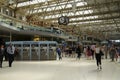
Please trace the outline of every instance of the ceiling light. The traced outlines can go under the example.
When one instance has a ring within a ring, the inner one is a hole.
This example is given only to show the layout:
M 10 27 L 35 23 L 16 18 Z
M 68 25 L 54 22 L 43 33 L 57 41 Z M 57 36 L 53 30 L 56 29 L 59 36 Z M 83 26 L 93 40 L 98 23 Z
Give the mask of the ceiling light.
M 15 2 L 13 0 L 9 0 L 9 4 L 13 4 Z

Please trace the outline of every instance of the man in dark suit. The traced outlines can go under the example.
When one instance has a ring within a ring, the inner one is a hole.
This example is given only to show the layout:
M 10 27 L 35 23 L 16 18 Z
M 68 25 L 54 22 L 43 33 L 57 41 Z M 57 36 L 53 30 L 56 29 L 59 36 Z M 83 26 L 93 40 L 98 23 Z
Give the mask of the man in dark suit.
M 3 57 L 4 53 L 4 45 L 0 45 L 0 68 L 2 68 Z

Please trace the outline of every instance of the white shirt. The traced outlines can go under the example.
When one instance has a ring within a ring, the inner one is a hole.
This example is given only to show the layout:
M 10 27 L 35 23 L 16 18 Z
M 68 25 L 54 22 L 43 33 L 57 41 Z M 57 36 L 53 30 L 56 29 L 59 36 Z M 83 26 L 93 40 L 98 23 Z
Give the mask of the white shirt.
M 86 48 L 84 48 L 83 52 L 86 53 Z
M 91 45 L 91 49 L 94 50 L 95 50 L 95 45 Z
M 98 54 L 100 53 L 100 48 L 98 47 L 96 48 L 95 49 L 95 53 Z
M 15 48 L 13 45 L 11 50 L 11 47 L 9 45 L 7 48 L 7 53 L 10 54 L 14 54 Z

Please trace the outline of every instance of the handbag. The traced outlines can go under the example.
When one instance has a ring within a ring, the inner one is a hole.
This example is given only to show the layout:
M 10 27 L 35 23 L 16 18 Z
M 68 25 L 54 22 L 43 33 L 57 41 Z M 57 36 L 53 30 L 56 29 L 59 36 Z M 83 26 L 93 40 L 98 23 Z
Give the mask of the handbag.
M 100 55 L 103 56 L 104 56 L 103 52 L 100 50 Z

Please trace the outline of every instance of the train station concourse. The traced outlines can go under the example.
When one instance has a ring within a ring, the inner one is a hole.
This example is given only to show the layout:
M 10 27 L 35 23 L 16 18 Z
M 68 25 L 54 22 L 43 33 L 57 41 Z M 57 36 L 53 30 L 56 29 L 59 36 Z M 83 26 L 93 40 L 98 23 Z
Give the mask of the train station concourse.
M 120 0 L 0 0 L 0 80 L 120 80 Z

